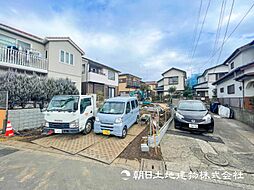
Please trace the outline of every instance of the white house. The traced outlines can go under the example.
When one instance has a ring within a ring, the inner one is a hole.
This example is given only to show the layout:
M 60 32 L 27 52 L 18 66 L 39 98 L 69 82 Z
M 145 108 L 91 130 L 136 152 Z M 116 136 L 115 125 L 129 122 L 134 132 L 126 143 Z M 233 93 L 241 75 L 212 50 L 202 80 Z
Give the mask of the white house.
M 86 94 L 97 93 L 99 92 L 103 94 L 105 98 L 109 98 L 113 97 L 117 95 L 117 90 L 119 82 L 119 71 L 103 64 L 99 63 L 87 58 L 83 58 L 82 60 L 83 64 L 82 75 L 82 94 Z
M 41 38 L 36 36 L 20 30 L 0 23 L 0 73 L 4 73 L 10 70 L 14 71 L 18 73 L 25 73 L 31 75 L 35 73 L 40 76 L 48 77 L 53 78 L 69 78 L 73 82 L 74 82 L 80 93 L 81 89 L 81 81 L 82 59 L 83 54 L 84 56 L 84 51 L 80 48 L 68 37 L 51 37 Z
M 217 91 L 217 97 L 223 104 L 227 104 L 232 106 L 249 109 L 252 104 L 249 99 L 254 96 L 254 41 L 253 41 L 237 49 L 227 58 L 223 64 L 228 65 L 229 73 L 225 75 L 217 81 L 212 84 L 216 85 Z
M 176 87 L 176 91 L 184 91 L 185 88 L 186 72 L 180 69 L 172 67 L 173 68 L 171 68 L 163 73 L 162 74 L 163 78 L 156 82 L 158 83 L 157 92 L 159 95 L 161 94 L 165 96 L 166 95 L 170 93 L 168 91 L 170 87 Z
M 214 92 L 213 92 L 216 87 L 213 85 L 211 84 L 213 83 L 228 73 L 228 66 L 224 64 L 222 64 L 206 69 L 203 73 L 203 74 L 198 77 L 198 84 L 194 85 L 193 87 L 198 97 L 205 98 L 212 98 L 214 94 Z

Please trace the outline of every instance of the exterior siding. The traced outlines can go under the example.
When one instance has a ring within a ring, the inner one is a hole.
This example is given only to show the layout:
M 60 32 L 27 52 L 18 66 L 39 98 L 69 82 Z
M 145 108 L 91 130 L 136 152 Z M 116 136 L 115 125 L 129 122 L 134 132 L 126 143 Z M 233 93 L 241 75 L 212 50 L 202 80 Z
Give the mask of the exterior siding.
M 68 42 L 66 41 L 49 41 L 47 45 L 49 64 L 48 73 L 48 77 L 53 78 L 68 78 L 74 82 L 75 82 L 77 88 L 78 88 L 79 92 L 81 92 L 81 83 L 82 63 L 82 56 L 80 52 Z M 74 64 L 72 65 L 65 63 L 61 63 L 60 60 L 60 52 L 61 50 L 65 51 L 74 55 Z

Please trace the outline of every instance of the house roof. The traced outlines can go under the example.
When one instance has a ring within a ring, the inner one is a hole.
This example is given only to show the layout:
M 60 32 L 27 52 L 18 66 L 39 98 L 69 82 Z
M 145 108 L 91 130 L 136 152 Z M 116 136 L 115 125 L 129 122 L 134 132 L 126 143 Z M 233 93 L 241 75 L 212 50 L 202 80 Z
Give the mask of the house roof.
M 242 66 L 238 67 L 231 71 L 227 74 L 222 77 L 213 83 L 211 84 L 214 85 L 219 84 L 226 80 L 227 80 L 227 78 L 231 76 L 237 71 L 245 70 L 246 69 L 250 67 L 254 66 L 254 62 L 251 62 L 247 64 Z
M 121 76 L 129 76 L 127 75 L 140 79 L 141 81 L 142 78 L 136 76 L 128 73 L 122 73 L 118 75 Z
M 145 83 L 148 85 L 157 85 L 157 82 L 155 81 L 146 81 Z
M 249 48 L 254 45 L 254 40 L 250 42 L 249 43 L 242 46 L 238 48 L 221 64 L 226 64 L 233 58 L 243 51 Z
M 251 73 L 247 73 L 239 76 L 234 79 L 237 81 L 241 81 L 245 80 L 249 78 L 253 78 L 252 79 L 254 78 L 254 72 L 249 72 Z
M 184 73 L 186 78 L 186 71 L 173 67 L 169 69 L 163 73 L 162 72 L 162 76 L 166 73 L 170 71 L 171 70 L 177 70 Z
M 207 81 L 193 85 L 193 88 L 195 88 L 195 87 L 203 84 L 208 83 L 208 81 Z
M 199 76 L 196 78 L 199 78 L 205 75 L 209 70 L 214 69 L 221 66 L 226 65 L 222 63 L 223 64 L 216 65 L 212 67 L 208 68 Z
M 106 68 L 110 69 L 116 72 L 120 73 L 121 72 L 113 68 L 108 66 L 95 61 L 88 58 L 82 57 L 82 59 L 90 61 L 94 64 L 99 65 Z
M 71 44 L 83 55 L 86 53 L 77 45 L 77 44 L 72 41 L 70 37 L 46 37 L 44 41 L 44 43 L 46 43 L 50 41 L 67 41 Z
M 23 37 L 31 39 L 38 42 L 43 43 L 43 39 L 39 37 L 23 31 L 13 27 L 0 23 L 0 28 L 7 31 L 15 33 Z
M 76 44 L 72 41 L 70 37 L 47 37 L 44 39 L 29 33 L 23 31 L 13 27 L 0 23 L 0 29 L 6 30 L 6 31 L 14 33 L 18 35 L 34 41 L 44 44 L 48 43 L 50 41 L 68 41 L 70 43 L 83 55 L 85 54 L 83 50 Z
M 164 79 L 165 78 L 162 78 L 158 80 L 157 83 L 158 83 Z

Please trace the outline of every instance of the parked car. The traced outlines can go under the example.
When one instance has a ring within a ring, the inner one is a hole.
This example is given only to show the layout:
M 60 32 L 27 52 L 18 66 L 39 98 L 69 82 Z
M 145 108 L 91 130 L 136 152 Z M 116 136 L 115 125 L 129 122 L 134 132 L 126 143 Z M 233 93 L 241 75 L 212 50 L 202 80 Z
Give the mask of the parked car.
M 97 112 L 96 103 L 96 94 L 92 95 L 62 95 L 54 96 L 50 102 L 47 108 L 44 112 L 45 118 L 45 122 L 43 132 L 46 133 L 76 133 L 83 132 L 83 134 L 87 134 L 92 131 L 96 113 Z
M 135 122 L 136 124 L 139 118 L 139 107 L 138 102 L 136 97 L 114 97 L 116 98 L 111 98 L 105 101 L 105 102 L 99 111 L 96 117 L 96 119 L 94 125 L 94 132 L 97 133 L 101 133 L 105 135 L 113 135 L 125 138 L 127 134 L 127 131 Z
M 212 114 L 209 114 L 208 110 L 205 106 L 202 101 L 198 100 L 181 100 L 178 105 L 175 109 L 174 120 L 176 130 L 177 129 L 191 131 L 206 132 L 213 133 L 214 129 L 214 120 L 211 115 Z

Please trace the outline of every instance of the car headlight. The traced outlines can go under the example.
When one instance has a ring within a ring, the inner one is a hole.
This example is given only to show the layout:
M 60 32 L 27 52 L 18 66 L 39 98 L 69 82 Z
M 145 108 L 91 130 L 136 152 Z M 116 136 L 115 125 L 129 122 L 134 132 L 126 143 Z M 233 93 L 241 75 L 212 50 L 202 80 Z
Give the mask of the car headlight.
M 115 123 L 119 124 L 117 123 L 122 123 L 122 118 L 118 118 L 115 120 Z
M 205 120 L 205 122 L 208 122 L 206 123 L 211 122 L 211 116 L 212 115 L 208 114 L 202 118 L 204 119 L 202 120 Z
M 94 119 L 98 122 L 100 121 L 100 120 L 98 116 Z
M 179 119 L 183 119 L 185 117 L 177 112 L 176 113 L 176 117 Z
M 79 121 L 78 120 L 74 120 L 76 121 L 71 122 L 69 126 L 71 128 L 78 128 L 79 126 Z
M 49 122 L 45 121 L 44 124 L 45 127 L 49 127 Z

